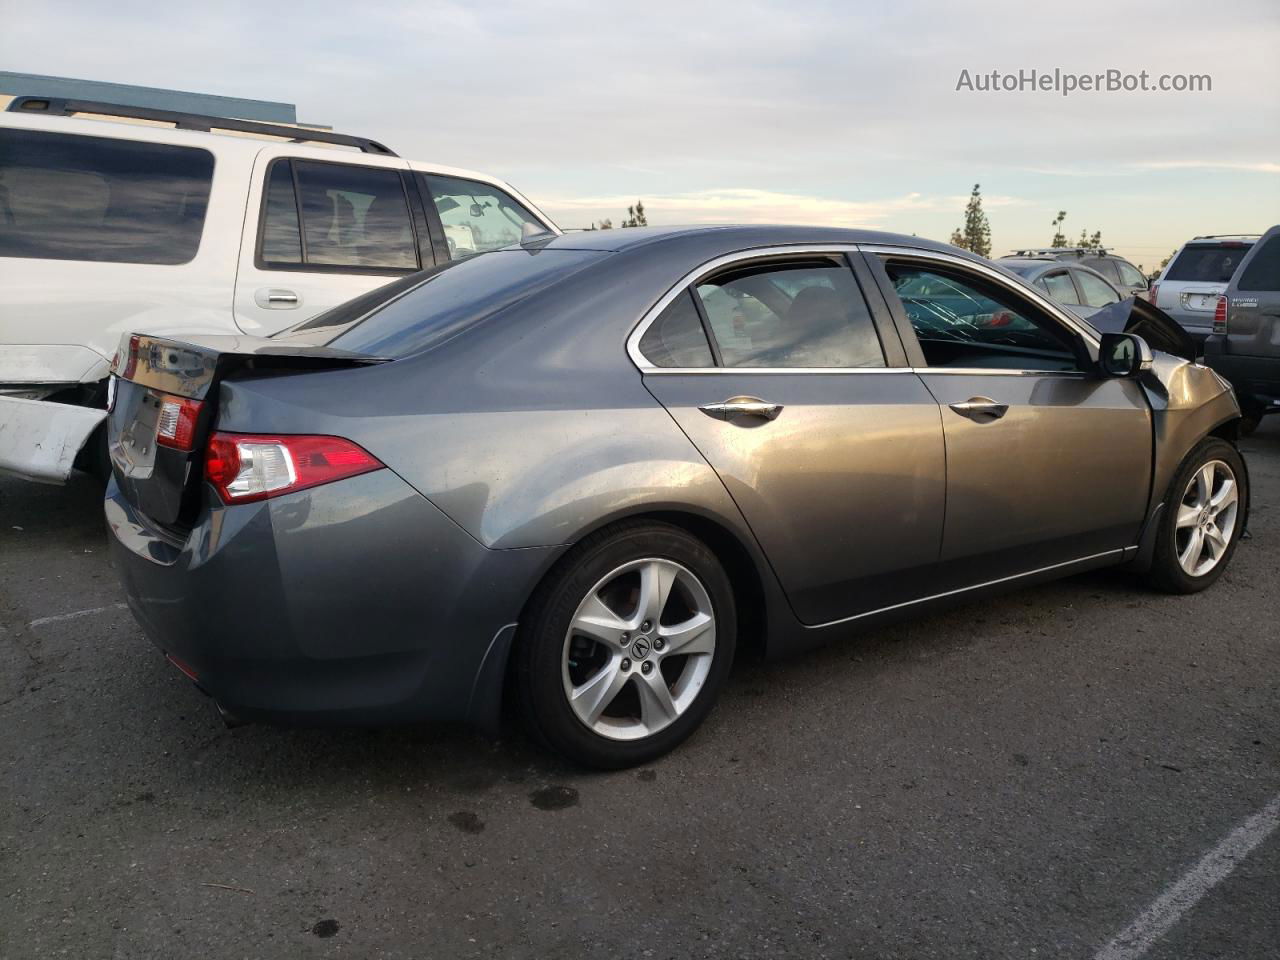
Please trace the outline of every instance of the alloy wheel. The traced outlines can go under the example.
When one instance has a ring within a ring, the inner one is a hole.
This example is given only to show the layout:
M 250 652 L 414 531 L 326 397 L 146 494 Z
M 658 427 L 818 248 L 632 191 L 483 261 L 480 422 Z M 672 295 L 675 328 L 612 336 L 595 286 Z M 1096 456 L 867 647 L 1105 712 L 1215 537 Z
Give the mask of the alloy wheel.
M 650 736 L 670 725 L 692 705 L 706 681 L 715 654 L 716 640 L 715 617 L 708 590 L 688 568 L 667 559 L 649 558 L 623 563 L 597 582 L 576 609 L 564 639 L 562 663 L 563 690 L 576 717 L 592 731 L 609 739 L 634 740 Z
M 1174 527 L 1175 549 L 1180 567 L 1190 576 L 1199 577 L 1214 569 L 1223 558 L 1232 539 L 1238 515 L 1239 493 L 1236 477 L 1231 467 L 1222 460 L 1212 460 L 1202 466 L 1193 474 L 1179 503 Z

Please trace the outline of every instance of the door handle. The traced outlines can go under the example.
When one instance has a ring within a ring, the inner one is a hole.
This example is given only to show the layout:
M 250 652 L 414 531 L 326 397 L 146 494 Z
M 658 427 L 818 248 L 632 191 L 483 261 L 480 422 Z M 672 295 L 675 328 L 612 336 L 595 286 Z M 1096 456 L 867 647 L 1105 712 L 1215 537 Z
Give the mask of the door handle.
M 783 405 L 769 402 L 751 396 L 738 396 L 720 403 L 712 403 L 699 406 L 702 412 L 713 418 L 727 420 L 736 416 L 760 417 L 766 420 L 775 420 L 783 409 Z
M 262 308 L 271 309 L 293 309 L 300 305 L 301 299 L 295 291 L 281 288 L 261 288 L 255 291 L 254 298 L 256 304 Z
M 971 398 L 967 401 L 951 403 L 949 407 L 955 412 L 981 423 L 991 422 L 1002 418 L 1008 410 L 1008 404 L 1000 403 L 989 398 L 980 396 Z

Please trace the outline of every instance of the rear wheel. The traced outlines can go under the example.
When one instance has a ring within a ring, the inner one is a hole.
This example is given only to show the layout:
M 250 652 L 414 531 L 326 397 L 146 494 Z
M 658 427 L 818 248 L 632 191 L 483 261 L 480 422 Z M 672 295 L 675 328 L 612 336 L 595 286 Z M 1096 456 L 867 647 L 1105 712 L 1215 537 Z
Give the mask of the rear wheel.
M 1185 460 L 1174 479 L 1167 498 L 1149 577 L 1155 585 L 1169 592 L 1190 593 L 1205 589 L 1221 576 L 1239 541 L 1248 505 L 1248 481 L 1242 458 L 1233 445 L 1221 439 L 1209 438 L 1199 444 Z
M 733 660 L 736 630 L 732 590 L 723 568 L 705 545 L 682 530 L 664 523 L 625 523 L 593 536 L 575 549 L 534 598 L 521 633 L 516 662 L 520 695 L 528 727 L 552 748 L 581 764 L 608 770 L 643 763 L 668 751 L 689 736 L 712 709 Z

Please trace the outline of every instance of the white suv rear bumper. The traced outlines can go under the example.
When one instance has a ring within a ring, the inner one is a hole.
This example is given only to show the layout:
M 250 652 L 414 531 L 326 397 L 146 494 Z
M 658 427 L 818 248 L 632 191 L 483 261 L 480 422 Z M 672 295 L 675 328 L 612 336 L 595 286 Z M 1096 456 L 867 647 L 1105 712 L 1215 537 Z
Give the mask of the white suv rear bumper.
M 60 403 L 0 396 L 0 472 L 39 482 L 62 484 L 68 478 L 75 458 L 95 429 L 107 415 L 105 410 Z

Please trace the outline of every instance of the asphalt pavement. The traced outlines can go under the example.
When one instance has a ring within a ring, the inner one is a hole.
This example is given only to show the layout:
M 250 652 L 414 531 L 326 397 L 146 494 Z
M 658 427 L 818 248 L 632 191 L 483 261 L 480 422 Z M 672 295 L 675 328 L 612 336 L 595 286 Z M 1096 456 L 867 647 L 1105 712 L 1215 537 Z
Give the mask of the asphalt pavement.
M 1258 958 L 1280 956 L 1280 830 L 1265 829 L 1280 779 L 1280 416 L 1243 443 L 1255 488 L 1251 534 L 1216 587 L 1192 597 L 1157 595 L 1126 575 L 1102 572 L 1017 592 L 869 634 L 780 664 L 742 663 L 708 725 L 676 753 L 644 769 L 605 775 L 571 769 L 512 731 L 499 741 L 439 728 L 338 731 L 224 728 L 208 700 L 158 655 L 130 618 L 106 554 L 99 492 L 85 476 L 63 489 L 0 479 L 0 957 L 189 958 L 741 957 L 1010 958 L 1047 957 Z

